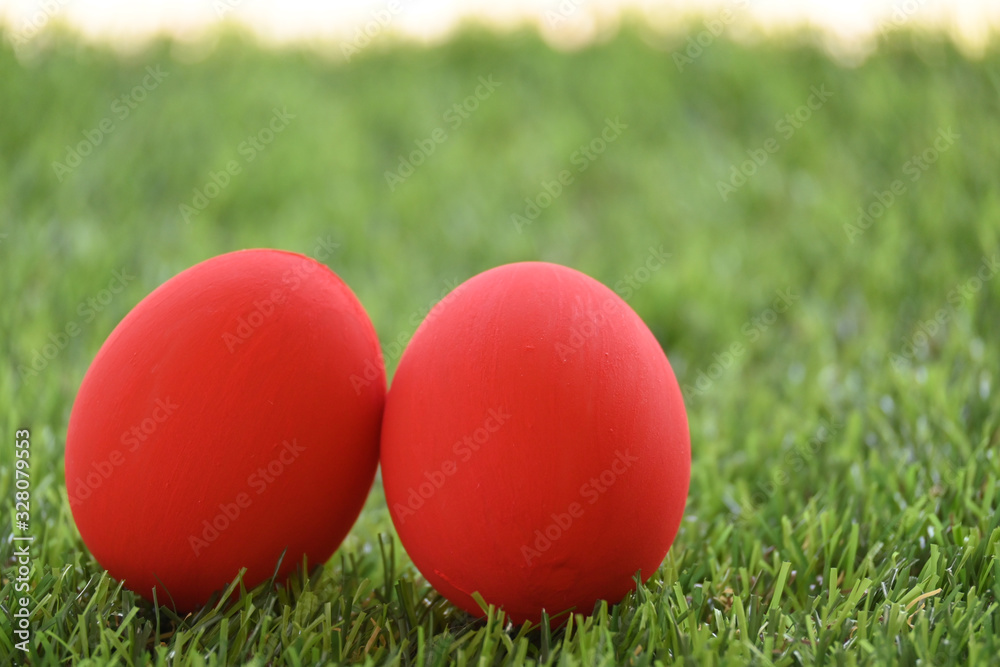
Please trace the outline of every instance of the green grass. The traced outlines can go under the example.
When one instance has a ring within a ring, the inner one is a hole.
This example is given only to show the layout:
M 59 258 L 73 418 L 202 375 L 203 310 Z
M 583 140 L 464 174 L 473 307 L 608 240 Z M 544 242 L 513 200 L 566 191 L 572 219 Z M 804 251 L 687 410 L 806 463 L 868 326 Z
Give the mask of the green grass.
M 229 33 L 210 52 L 166 41 L 122 55 L 60 36 L 50 49 L 20 64 L 8 46 L 0 50 L 0 342 L 6 362 L 0 369 L 0 663 L 22 659 L 12 640 L 14 431 L 32 429 L 32 664 L 297 665 L 344 662 L 379 664 L 871 664 L 936 665 L 995 664 L 1000 650 L 1000 375 L 1000 276 L 971 284 L 982 259 L 999 253 L 1000 50 L 971 61 L 935 35 L 896 34 L 860 65 L 838 65 L 808 37 L 740 46 L 720 38 L 680 73 L 671 58 L 687 35 L 651 37 L 631 27 L 609 41 L 571 54 L 551 50 L 527 31 L 498 36 L 472 30 L 437 48 L 373 45 L 348 64 L 305 50 L 267 51 Z M 62 475 L 68 413 L 85 370 L 111 329 L 142 297 L 170 276 L 209 256 L 239 248 L 269 246 L 311 253 L 322 240 L 340 244 L 326 262 L 354 288 L 380 332 L 391 374 L 405 342 L 429 307 L 457 282 L 498 264 L 535 258 L 572 265 L 621 290 L 663 344 L 685 391 L 694 457 L 686 518 L 663 567 L 619 604 L 579 610 L 564 630 L 512 627 L 496 610 L 480 622 L 451 607 L 417 574 L 394 535 L 379 482 L 351 535 L 331 561 L 278 587 L 232 588 L 220 602 L 183 619 L 126 591 L 95 564 L 74 528 Z M 448 136 L 412 175 L 390 192 L 384 173 L 439 126 Z M 107 116 L 115 127 L 61 183 L 52 165 Z M 573 182 L 520 233 L 511 220 L 563 170 L 572 170 Z M 242 171 L 187 224 L 180 208 L 232 159 Z M 724 202 L 717 183 L 773 137 L 780 147 Z M 266 125 L 276 106 L 296 117 L 249 163 L 239 145 Z M 573 157 L 611 118 L 629 125 L 582 173 Z M 845 228 L 898 178 L 904 191 L 852 242 Z M 158 65 L 169 75 L 122 119 L 111 105 Z M 501 85 L 454 129 L 445 114 L 491 74 Z M 813 85 L 834 92 L 791 136 L 777 124 L 808 101 Z M 950 127 L 960 136 L 914 181 L 912 160 Z M 29 372 L 35 352 L 71 323 L 77 332 L 38 372 Z M 136 277 L 108 303 L 88 306 L 121 268 Z M 639 271 L 650 249 L 661 247 L 672 256 L 651 276 Z M 768 312 L 779 290 L 792 290 L 792 305 L 780 314 Z

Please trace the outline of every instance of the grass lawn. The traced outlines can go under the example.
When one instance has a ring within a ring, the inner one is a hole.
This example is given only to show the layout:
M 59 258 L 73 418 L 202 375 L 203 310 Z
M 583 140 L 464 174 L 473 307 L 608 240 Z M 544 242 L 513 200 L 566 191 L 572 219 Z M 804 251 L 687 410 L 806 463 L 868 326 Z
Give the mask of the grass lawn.
M 807 38 L 741 45 L 720 38 L 680 68 L 674 58 L 687 35 L 651 36 L 634 26 L 603 43 L 570 54 L 551 50 L 529 31 L 496 36 L 473 29 L 434 49 L 375 44 L 347 62 L 310 50 L 265 50 L 236 34 L 223 34 L 214 48 L 166 41 L 121 54 L 64 37 L 21 63 L 8 45 L 0 49 L 0 340 L 5 362 L 0 369 L 0 664 L 23 660 L 12 633 L 16 568 L 13 513 L 15 430 L 31 429 L 31 664 L 298 665 L 345 662 L 413 665 L 488 664 L 997 664 L 1000 647 L 1000 275 L 1000 131 L 1000 50 L 971 61 L 935 35 L 897 33 L 861 64 L 837 64 Z M 136 303 L 165 279 L 210 256 L 245 247 L 275 247 L 319 255 L 355 290 L 380 333 L 390 378 L 404 345 L 430 306 L 458 283 L 497 264 L 535 258 L 575 266 L 619 291 L 657 334 L 685 391 L 693 453 L 691 489 L 681 531 L 660 570 L 619 604 L 583 609 L 560 631 L 510 625 L 499 611 L 474 620 L 437 595 L 414 569 L 394 534 L 379 480 L 350 536 L 329 562 L 280 586 L 232 587 L 221 601 L 185 618 L 141 599 L 107 576 L 88 553 L 72 521 L 62 472 L 66 428 L 77 387 L 103 340 Z M 259 135 L 277 113 L 286 124 L 265 143 Z M 569 174 L 558 197 L 542 197 L 564 170 Z M 657 251 L 670 256 L 659 271 L 642 268 Z M 125 289 L 105 293 L 119 271 Z

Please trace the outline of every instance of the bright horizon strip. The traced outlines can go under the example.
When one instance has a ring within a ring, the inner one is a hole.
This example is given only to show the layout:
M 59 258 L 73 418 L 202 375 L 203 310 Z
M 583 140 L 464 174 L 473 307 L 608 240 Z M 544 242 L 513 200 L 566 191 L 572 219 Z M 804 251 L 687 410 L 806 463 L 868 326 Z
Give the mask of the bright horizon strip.
M 548 0 L 544 1 L 508 0 L 500 3 L 477 0 L 361 0 L 347 4 L 311 0 L 150 0 L 139 3 L 123 0 L 0 0 L 0 21 L 7 26 L 7 39 L 30 29 L 30 23 L 66 23 L 88 38 L 129 46 L 163 33 L 186 40 L 198 37 L 225 20 L 243 25 L 267 43 L 314 42 L 337 46 L 353 41 L 359 29 L 383 17 L 375 37 L 389 33 L 420 41 L 440 41 L 469 19 L 506 29 L 525 23 L 538 25 L 544 37 L 556 46 L 571 47 L 589 42 L 617 22 L 623 12 L 638 15 L 659 32 L 674 33 L 691 18 L 717 19 L 727 9 L 738 17 L 725 30 L 745 35 L 747 25 L 766 35 L 799 27 L 819 28 L 835 51 L 866 51 L 882 28 L 897 25 L 928 27 L 946 32 L 967 51 L 981 52 L 992 35 L 1000 29 L 1000 2 L 994 0 L 811 0 Z

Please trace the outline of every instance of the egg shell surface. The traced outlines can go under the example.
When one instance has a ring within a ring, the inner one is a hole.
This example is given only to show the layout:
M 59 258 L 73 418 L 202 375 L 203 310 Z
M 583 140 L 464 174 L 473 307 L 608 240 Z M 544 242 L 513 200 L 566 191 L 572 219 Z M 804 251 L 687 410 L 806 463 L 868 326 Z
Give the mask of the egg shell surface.
M 643 321 L 616 293 L 582 273 L 553 263 L 527 262 L 500 266 L 467 280 L 436 306 L 416 331 L 399 364 L 389 392 L 383 424 L 381 460 L 387 502 L 401 541 L 417 568 L 451 602 L 473 614 L 483 615 L 472 594 L 478 591 L 487 603 L 503 607 L 513 621 L 540 621 L 542 609 L 552 615 L 571 609 L 589 615 L 598 599 L 616 603 L 634 587 L 633 575 L 648 579 L 660 565 L 678 531 L 690 478 L 690 440 L 682 395 L 664 351 Z
M 333 271 L 306 256 L 261 248 L 216 256 L 179 273 L 144 298 L 110 334 L 84 377 L 70 416 L 65 455 L 66 484 L 73 516 L 86 545 L 100 564 L 129 588 L 151 600 L 155 587 L 158 602 L 186 611 L 203 604 L 247 567 L 244 582 L 248 589 L 277 573 L 279 581 L 306 558 L 310 566 L 324 563 L 344 539 L 361 510 L 375 475 L 385 391 L 384 367 L 376 333 L 364 309 L 349 287 Z

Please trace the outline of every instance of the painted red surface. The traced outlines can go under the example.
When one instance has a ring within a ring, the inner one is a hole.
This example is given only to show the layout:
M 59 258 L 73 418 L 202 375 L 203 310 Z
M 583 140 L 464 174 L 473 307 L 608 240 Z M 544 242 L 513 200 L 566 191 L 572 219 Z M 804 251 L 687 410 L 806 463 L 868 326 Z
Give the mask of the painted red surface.
M 403 545 L 420 571 L 449 600 L 473 614 L 482 615 L 471 594 L 477 590 L 487 602 L 504 607 L 514 621 L 539 620 L 543 608 L 552 615 L 570 608 L 588 615 L 599 598 L 617 602 L 633 587 L 636 571 L 648 579 L 660 565 L 679 527 L 690 479 L 690 444 L 686 414 L 678 384 L 658 342 L 636 313 L 612 291 L 583 273 L 557 265 L 533 262 L 502 266 L 473 277 L 435 307 L 417 331 L 402 358 L 387 398 L 382 434 L 381 464 L 388 504 Z
M 245 568 L 248 588 L 272 576 L 284 551 L 279 578 L 308 558 L 309 565 L 325 562 L 342 541 L 360 512 L 374 478 L 385 389 L 383 363 L 376 333 L 361 304 L 344 282 L 324 266 L 304 256 L 276 250 L 248 250 L 214 257 L 179 274 L 145 297 L 110 334 L 84 378 L 70 417 L 65 460 L 66 481 L 73 514 L 83 539 L 99 563 L 131 589 L 150 599 L 154 586 L 159 602 L 187 611 L 201 604 Z

